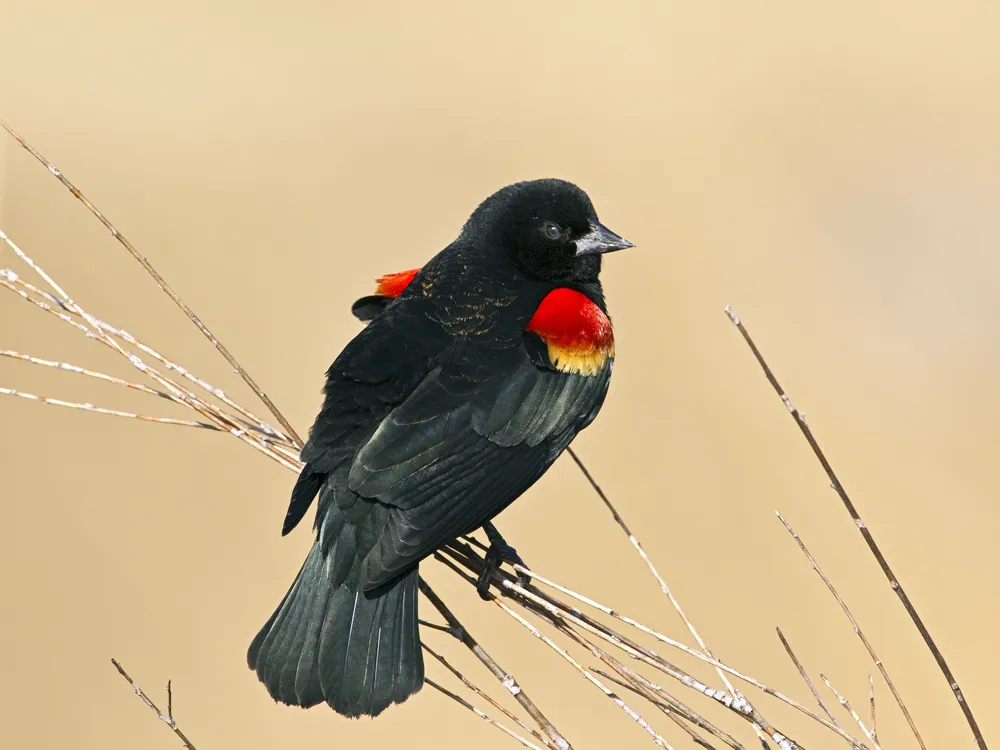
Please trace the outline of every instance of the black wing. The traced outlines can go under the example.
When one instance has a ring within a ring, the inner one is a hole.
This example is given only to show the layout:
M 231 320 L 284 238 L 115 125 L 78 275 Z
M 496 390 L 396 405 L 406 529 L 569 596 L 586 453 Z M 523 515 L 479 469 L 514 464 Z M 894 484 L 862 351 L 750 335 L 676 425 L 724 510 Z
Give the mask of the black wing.
M 348 489 L 389 509 L 386 521 L 361 567 L 361 583 L 369 589 L 391 580 L 447 541 L 481 526 L 531 486 L 599 410 L 607 389 L 611 366 L 595 377 L 566 374 L 538 366 L 520 346 L 488 380 L 476 383 L 462 377 L 462 367 L 442 366 L 431 372 L 406 400 L 389 413 L 358 452 L 348 474 Z
M 388 296 L 378 294 L 363 297 L 355 301 L 352 305 L 351 311 L 354 316 L 363 322 L 367 322 L 372 320 L 384 311 L 393 298 Z
M 352 460 L 355 453 L 382 419 L 409 395 L 431 368 L 431 362 L 448 345 L 448 338 L 441 330 L 426 326 L 425 314 L 418 303 L 407 306 L 394 306 L 391 315 L 379 315 L 348 344 L 327 371 L 323 405 L 312 427 L 301 457 L 305 465 L 294 488 L 281 533 L 288 534 L 301 520 L 316 497 L 341 465 Z
M 345 349 L 329 370 L 325 401 L 302 455 L 306 464 L 293 491 L 282 533 L 287 533 L 301 520 L 317 493 L 320 499 L 315 525 L 325 556 L 333 555 L 334 578 L 346 576 L 351 567 L 366 590 L 388 582 L 447 541 L 481 526 L 531 486 L 573 439 L 596 416 L 607 391 L 612 361 L 597 375 L 585 376 L 554 371 L 537 336 L 479 325 L 456 334 L 429 323 L 432 316 L 415 298 L 405 304 L 389 304 Z M 348 561 L 356 556 L 360 570 Z

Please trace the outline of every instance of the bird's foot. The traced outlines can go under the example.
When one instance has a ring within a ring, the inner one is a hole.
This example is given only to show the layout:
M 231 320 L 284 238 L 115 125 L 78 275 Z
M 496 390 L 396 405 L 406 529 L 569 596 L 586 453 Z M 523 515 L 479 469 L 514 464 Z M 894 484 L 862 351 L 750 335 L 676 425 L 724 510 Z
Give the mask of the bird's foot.
M 477 582 L 477 591 L 482 599 L 487 600 L 491 598 L 489 587 L 494 574 L 498 571 L 503 562 L 528 567 L 516 550 L 506 542 L 500 533 L 491 522 L 487 522 L 483 527 L 490 544 L 485 556 L 484 565 Z M 530 583 L 530 576 L 521 571 L 517 571 L 517 581 L 520 586 L 527 587 Z

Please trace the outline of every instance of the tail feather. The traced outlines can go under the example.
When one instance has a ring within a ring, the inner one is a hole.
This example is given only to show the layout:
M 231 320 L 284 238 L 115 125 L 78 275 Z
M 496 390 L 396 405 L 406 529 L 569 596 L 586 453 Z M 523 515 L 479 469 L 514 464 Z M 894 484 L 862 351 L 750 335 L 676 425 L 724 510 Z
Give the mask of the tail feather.
M 251 644 L 248 654 L 248 662 L 274 698 L 285 703 L 307 707 L 323 702 L 324 697 L 321 691 L 298 691 L 295 684 L 300 671 L 301 657 L 308 642 L 309 631 L 318 629 L 314 625 L 316 607 L 325 607 L 326 599 L 323 587 L 324 567 L 322 558 L 314 548 L 310 553 L 295 580 L 279 606 Z M 321 623 L 324 611 L 318 616 Z M 305 665 L 308 676 L 308 661 Z
M 325 559 L 321 575 L 316 577 L 316 581 L 308 595 L 314 603 L 308 617 L 308 627 L 304 630 L 296 665 L 294 681 L 286 688 L 282 680 L 282 691 L 293 690 L 297 699 L 296 704 L 305 707 L 316 705 L 325 701 L 317 668 L 319 634 L 328 605 L 331 581 L 330 561 Z M 294 654 L 289 655 L 294 659 Z
M 356 573 L 340 586 L 331 586 L 332 559 L 323 557 L 319 543 L 315 544 L 285 598 L 251 644 L 247 661 L 276 701 L 306 707 L 325 701 L 337 712 L 347 716 L 377 715 L 391 704 L 401 702 L 420 689 L 423 682 L 423 661 L 420 649 L 416 605 L 418 572 L 413 570 L 373 592 L 360 591 Z

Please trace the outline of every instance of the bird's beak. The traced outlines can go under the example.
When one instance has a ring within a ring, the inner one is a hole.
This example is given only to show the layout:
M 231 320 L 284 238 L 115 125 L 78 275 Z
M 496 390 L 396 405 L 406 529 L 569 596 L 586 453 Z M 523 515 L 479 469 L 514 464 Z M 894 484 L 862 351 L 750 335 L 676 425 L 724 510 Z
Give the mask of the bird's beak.
M 590 224 L 591 231 L 576 240 L 576 256 L 594 255 L 606 253 L 634 247 L 632 243 L 612 231 L 593 219 Z

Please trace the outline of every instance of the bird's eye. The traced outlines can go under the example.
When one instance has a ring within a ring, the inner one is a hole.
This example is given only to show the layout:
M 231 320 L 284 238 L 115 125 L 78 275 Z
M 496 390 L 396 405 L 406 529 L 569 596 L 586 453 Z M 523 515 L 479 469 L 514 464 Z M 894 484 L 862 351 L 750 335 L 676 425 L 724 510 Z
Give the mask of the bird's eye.
M 550 240 L 557 240 L 562 236 L 563 232 L 562 228 L 557 224 L 548 220 L 542 227 L 543 234 Z

